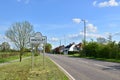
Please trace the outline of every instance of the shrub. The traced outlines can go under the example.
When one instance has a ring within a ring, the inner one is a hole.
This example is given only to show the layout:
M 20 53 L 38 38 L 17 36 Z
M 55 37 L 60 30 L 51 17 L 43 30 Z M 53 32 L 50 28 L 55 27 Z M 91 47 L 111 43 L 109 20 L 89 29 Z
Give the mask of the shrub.
M 78 51 L 68 51 L 68 54 L 73 54 L 78 53 Z
M 83 47 L 83 50 L 81 54 L 83 56 L 91 57 L 100 58 L 105 58 L 116 59 L 120 59 L 120 50 L 118 45 L 114 42 L 110 42 L 107 44 L 100 44 L 96 42 L 92 42 L 94 41 L 90 42 L 86 45 Z
M 98 45 L 99 47 L 98 43 L 94 42 L 91 42 L 87 44 L 83 49 L 84 49 L 84 54 L 85 52 L 86 56 L 95 57 L 97 57 L 98 49 L 99 48 Z

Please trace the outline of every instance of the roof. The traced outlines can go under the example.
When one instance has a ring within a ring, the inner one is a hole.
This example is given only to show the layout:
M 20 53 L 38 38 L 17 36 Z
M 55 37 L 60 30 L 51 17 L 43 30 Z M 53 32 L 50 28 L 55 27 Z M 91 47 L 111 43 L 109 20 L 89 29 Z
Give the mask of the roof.
M 75 45 L 74 41 L 73 43 L 66 46 L 65 48 L 70 48 L 74 43 Z

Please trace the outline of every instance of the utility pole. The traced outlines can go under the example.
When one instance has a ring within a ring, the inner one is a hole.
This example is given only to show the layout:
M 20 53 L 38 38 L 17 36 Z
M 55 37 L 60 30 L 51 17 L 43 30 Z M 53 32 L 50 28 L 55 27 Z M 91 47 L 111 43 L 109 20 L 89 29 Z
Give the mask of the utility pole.
M 82 20 L 84 23 L 84 45 L 86 45 L 86 20 Z

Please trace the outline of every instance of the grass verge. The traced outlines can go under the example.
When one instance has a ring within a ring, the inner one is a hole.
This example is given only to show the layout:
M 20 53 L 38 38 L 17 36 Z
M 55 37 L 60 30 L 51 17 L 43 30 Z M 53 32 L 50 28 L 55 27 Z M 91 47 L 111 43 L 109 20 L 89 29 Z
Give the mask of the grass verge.
M 120 59 L 113 59 L 101 58 L 89 57 L 84 57 L 86 56 L 83 57 L 79 55 L 81 54 L 72 54 L 67 56 L 73 57 L 82 58 L 93 59 L 103 61 L 113 62 L 120 63 Z
M 6 58 L 0 58 L 0 63 L 3 63 L 8 62 L 14 60 L 19 59 L 19 53 L 18 55 L 12 56 L 10 56 Z M 28 52 L 24 54 L 23 54 L 22 58 L 24 58 L 30 56 L 31 54 L 32 53 Z
M 89 57 L 85 57 L 83 58 L 92 59 L 99 60 L 103 61 L 112 62 L 120 63 L 120 59 L 111 59 L 103 58 L 99 58 Z
M 57 66 L 47 58 L 45 58 L 45 67 L 43 70 L 43 62 L 42 58 L 43 60 L 42 56 L 38 56 L 34 57 L 34 63 L 35 61 L 34 66 L 34 67 L 31 71 L 31 60 L 30 58 L 22 61 L 23 62 L 16 62 L 9 64 L 5 64 L 7 65 L 0 66 L 0 80 L 68 80 L 67 76 L 62 72 L 61 72 Z

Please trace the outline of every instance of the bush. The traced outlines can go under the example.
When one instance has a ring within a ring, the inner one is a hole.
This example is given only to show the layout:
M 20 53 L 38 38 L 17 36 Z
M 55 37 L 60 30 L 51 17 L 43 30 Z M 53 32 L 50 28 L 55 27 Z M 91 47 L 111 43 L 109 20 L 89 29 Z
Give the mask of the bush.
M 68 51 L 68 54 L 74 54 L 78 53 L 78 51 Z
M 115 59 L 120 59 L 120 50 L 118 45 L 114 42 L 110 42 L 107 44 L 100 44 L 96 42 L 89 42 L 88 44 L 83 47 L 83 50 L 81 54 L 82 56 L 93 57 L 98 58 L 102 58 Z
M 87 44 L 83 49 L 84 49 L 84 54 L 85 52 L 86 56 L 93 57 L 97 57 L 98 50 L 99 46 L 98 43 L 94 42 L 91 42 Z
M 103 46 L 101 47 L 100 48 L 98 54 L 98 56 L 96 57 L 103 58 L 109 58 L 110 48 L 109 46 Z
M 2 57 L 0 58 L 7 58 L 11 56 L 15 56 L 19 55 L 19 52 L 1 52 L 0 56 Z

